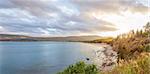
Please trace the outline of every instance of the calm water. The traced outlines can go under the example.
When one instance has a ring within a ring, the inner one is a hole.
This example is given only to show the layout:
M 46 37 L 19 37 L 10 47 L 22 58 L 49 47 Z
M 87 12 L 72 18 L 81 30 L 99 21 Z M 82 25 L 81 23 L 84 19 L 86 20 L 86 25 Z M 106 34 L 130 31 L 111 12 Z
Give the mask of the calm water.
M 62 70 L 67 67 L 67 66 L 76 62 L 80 60 L 85 60 L 85 57 L 88 57 L 92 49 L 98 48 L 99 47 L 90 44 L 82 43 L 63 42 L 62 42 L 0 42 L 0 74 L 53 74 L 57 73 L 57 72 Z

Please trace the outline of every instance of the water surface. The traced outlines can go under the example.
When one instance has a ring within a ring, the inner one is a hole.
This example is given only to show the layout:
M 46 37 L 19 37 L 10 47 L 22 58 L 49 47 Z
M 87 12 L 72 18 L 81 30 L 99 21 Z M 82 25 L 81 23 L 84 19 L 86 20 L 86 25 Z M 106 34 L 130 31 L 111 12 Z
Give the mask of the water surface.
M 91 50 L 96 49 L 99 47 L 90 44 L 74 42 L 75 43 L 71 42 L 0 42 L 0 74 L 53 74 L 57 73 L 57 72 L 62 70 L 68 66 L 69 65 L 81 60 L 85 61 L 85 58 L 89 56 Z

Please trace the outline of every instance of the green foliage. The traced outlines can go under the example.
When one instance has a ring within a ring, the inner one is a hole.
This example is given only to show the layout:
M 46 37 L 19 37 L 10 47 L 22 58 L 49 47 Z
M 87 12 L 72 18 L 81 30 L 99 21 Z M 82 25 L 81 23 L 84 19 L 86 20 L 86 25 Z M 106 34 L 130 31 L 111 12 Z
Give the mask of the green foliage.
M 146 44 L 148 45 L 145 45 L 143 49 L 145 50 L 143 51 L 150 52 L 150 44 Z
M 62 72 L 57 73 L 59 74 L 98 74 L 98 70 L 95 65 L 91 64 L 85 64 L 85 63 L 81 61 L 79 62 L 75 63 L 77 64 L 71 65 L 66 69 Z
M 144 27 L 146 32 L 150 33 L 150 22 L 148 22 Z

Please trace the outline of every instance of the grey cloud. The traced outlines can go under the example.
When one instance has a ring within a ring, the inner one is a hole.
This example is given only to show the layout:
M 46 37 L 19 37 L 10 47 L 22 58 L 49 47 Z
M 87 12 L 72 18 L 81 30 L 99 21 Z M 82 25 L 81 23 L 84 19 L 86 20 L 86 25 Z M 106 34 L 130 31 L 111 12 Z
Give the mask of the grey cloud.
M 7 1 L 3 0 L 1 2 L 0 0 L 1 4 L 0 7 L 3 8 L 10 8 L 11 9 L 16 8 L 21 10 L 25 10 L 32 14 L 33 15 L 40 17 L 47 17 L 48 16 L 47 13 L 52 13 L 60 11 L 59 10 L 55 5 L 55 3 L 54 3 L 50 0 L 46 2 L 45 2 L 42 0 L 37 0 L 39 1 L 35 0 L 5 0 Z M 3 3 L 5 4 L 2 4 Z
M 110 13 L 120 13 L 118 12 L 128 10 L 130 11 L 134 11 L 142 13 L 144 12 L 148 12 L 148 8 L 149 10 L 150 8 L 143 5 L 144 4 L 139 3 L 135 0 L 73 0 L 73 2 L 80 6 L 80 10 L 83 11 L 94 12 L 92 11 L 96 12 L 94 11 L 98 12 L 99 10 L 99 12 Z
M 15 6 L 15 5 L 8 0 L 1 0 L 0 3 L 0 8 L 11 8 Z
M 39 0 L 1 0 L 0 3 L 0 26 L 4 27 L 7 31 L 15 33 L 20 33 L 20 32 L 32 34 L 38 34 L 36 35 L 47 33 L 50 35 L 72 35 L 81 33 L 85 33 L 89 34 L 91 33 L 93 34 L 97 32 L 115 31 L 117 30 L 116 26 L 112 23 L 92 17 L 85 13 L 95 12 L 102 11 L 100 12 L 111 13 L 117 13 L 123 10 L 130 10 L 139 12 L 143 11 L 144 12 L 148 8 L 140 4 L 136 4 L 134 0 L 133 1 L 129 0 L 124 0 L 126 1 L 120 0 L 90 0 L 86 1 L 82 0 L 83 1 L 76 0 L 68 1 L 70 0 L 63 1 L 59 1 L 45 0 L 47 1 Z M 74 23 L 69 23 L 69 22 L 73 22 Z

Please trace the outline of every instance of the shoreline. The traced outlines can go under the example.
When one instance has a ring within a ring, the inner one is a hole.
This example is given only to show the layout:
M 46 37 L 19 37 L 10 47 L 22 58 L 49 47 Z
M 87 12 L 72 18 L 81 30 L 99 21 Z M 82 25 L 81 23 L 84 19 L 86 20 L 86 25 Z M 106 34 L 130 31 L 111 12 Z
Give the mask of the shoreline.
M 99 45 L 100 45 L 98 49 L 94 49 L 92 53 L 95 55 L 91 56 L 90 55 L 90 59 L 89 57 L 85 59 L 89 59 L 86 61 L 90 61 L 89 60 L 94 64 L 95 64 L 100 71 L 108 71 L 113 69 L 117 64 L 118 56 L 117 52 L 113 50 L 111 46 L 108 44 L 103 43 L 99 43 Z

